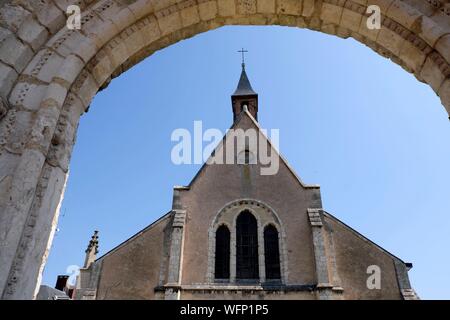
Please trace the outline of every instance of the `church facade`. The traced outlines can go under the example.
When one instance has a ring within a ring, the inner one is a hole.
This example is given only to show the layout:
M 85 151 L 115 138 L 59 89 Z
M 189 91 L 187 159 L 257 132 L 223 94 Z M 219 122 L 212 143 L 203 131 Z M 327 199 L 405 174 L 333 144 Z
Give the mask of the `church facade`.
M 101 257 L 96 257 L 98 245 L 97 233 L 93 237 L 86 252 L 86 261 L 77 280 L 76 299 L 418 299 L 409 282 L 408 271 L 412 265 L 403 261 L 371 241 L 323 209 L 319 185 L 305 185 L 261 131 L 257 121 L 258 109 L 258 95 L 252 90 L 244 65 L 236 92 L 232 96 L 233 124 L 231 129 L 254 130 L 257 134 L 257 140 L 269 143 L 268 152 L 279 160 L 278 172 L 271 175 L 260 174 L 264 166 L 248 142 L 235 145 L 233 150 L 237 160 L 235 164 L 208 163 L 203 166 L 188 186 L 174 187 L 172 209 L 152 224 Z M 228 141 L 235 138 L 227 134 L 212 154 L 227 154 Z

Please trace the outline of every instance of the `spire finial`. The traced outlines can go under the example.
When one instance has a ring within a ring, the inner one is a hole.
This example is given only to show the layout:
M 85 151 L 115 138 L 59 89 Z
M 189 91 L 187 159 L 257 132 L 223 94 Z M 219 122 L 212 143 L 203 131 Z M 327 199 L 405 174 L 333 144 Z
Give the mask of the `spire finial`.
M 98 250 L 98 231 L 96 230 L 90 240 L 87 248 L 85 251 L 86 255 L 85 259 L 84 268 L 89 268 L 90 265 L 96 260 L 96 256 L 99 251 Z
M 99 231 L 95 230 L 93 235 L 90 240 L 87 248 L 85 252 L 88 253 L 92 251 L 93 249 L 95 254 L 98 253 L 98 232 Z
M 242 68 L 244 71 L 245 67 L 245 53 L 249 52 L 243 48 L 242 49 L 238 51 L 238 52 L 242 54 Z

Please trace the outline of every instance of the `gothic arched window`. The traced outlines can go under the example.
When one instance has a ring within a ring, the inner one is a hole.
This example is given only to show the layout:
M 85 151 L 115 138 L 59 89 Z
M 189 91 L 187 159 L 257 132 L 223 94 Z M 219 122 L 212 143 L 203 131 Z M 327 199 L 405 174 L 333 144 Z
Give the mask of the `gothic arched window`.
M 230 276 L 230 232 L 226 225 L 222 225 L 217 229 L 216 234 L 215 261 L 215 279 L 228 279 Z
M 272 225 L 268 225 L 264 230 L 264 241 L 265 257 L 265 261 L 266 279 L 268 280 L 281 279 L 280 266 L 279 243 L 278 232 L 276 228 Z
M 246 210 L 239 214 L 236 224 L 236 279 L 259 279 L 258 254 L 258 247 L 257 224 L 256 218 L 248 211 Z

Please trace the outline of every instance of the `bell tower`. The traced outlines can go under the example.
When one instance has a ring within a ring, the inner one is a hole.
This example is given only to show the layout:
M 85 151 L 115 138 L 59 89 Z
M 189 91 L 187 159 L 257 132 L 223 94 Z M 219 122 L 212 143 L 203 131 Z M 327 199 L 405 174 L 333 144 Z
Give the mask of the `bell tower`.
M 245 67 L 244 54 L 246 52 L 243 48 L 242 50 L 238 51 L 242 53 L 242 70 L 238 85 L 235 91 L 231 97 L 232 102 L 233 116 L 233 123 L 237 119 L 240 113 L 246 108 L 257 121 L 258 103 L 258 95 L 253 89 L 246 73 Z

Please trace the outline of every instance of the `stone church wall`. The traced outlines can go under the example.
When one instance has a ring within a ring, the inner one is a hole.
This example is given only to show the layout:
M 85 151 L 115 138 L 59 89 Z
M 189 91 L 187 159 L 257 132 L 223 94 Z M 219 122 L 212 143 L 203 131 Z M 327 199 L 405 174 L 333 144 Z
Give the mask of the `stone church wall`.
M 395 266 L 395 262 L 397 259 L 370 241 L 363 237 L 357 232 L 350 229 L 337 220 L 327 215 L 324 215 L 325 224 L 328 230 L 326 234 L 329 238 L 331 234 L 334 241 L 334 248 L 336 256 L 337 272 L 342 283 L 344 299 L 402 299 L 401 295 L 401 291 L 398 284 Z M 366 283 L 369 276 L 367 269 L 371 264 L 380 267 L 381 283 L 380 289 L 375 289 L 369 290 Z
M 158 286 L 160 277 L 161 261 L 164 255 L 164 231 L 167 225 L 171 223 L 171 216 L 167 215 L 160 220 L 106 255 L 101 259 L 103 264 L 97 294 L 97 299 L 155 299 L 154 288 Z

